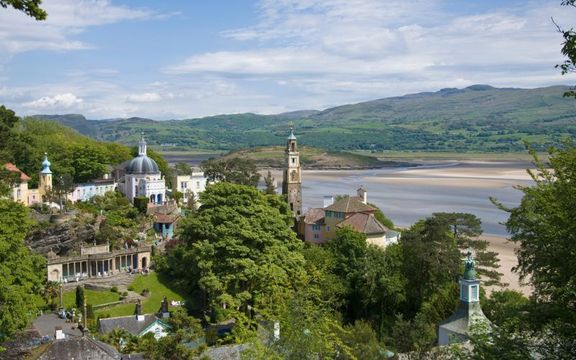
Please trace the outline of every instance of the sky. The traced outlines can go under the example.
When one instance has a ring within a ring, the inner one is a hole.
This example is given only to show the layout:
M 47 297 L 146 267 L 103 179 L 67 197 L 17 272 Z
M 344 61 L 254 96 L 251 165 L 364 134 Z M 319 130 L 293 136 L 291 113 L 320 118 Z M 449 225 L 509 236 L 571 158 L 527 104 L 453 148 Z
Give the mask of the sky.
M 560 0 L 424 0 L 198 0 L 164 1 L 131 0 L 43 0 L 42 7 L 49 13 L 46 21 L 36 21 L 12 9 L 0 9 L 0 102 L 20 115 L 81 113 L 91 120 L 140 116 L 159 120 L 192 118 L 220 114 L 251 112 L 269 114 L 308 109 L 320 110 L 335 106 L 450 87 L 460 88 L 475 84 L 487 84 L 498 87 L 530 88 L 562 84 L 573 85 L 576 75 L 562 76 L 554 66 L 564 60 L 560 52 L 562 39 L 551 19 L 567 28 L 575 26 L 576 8 L 560 6 Z

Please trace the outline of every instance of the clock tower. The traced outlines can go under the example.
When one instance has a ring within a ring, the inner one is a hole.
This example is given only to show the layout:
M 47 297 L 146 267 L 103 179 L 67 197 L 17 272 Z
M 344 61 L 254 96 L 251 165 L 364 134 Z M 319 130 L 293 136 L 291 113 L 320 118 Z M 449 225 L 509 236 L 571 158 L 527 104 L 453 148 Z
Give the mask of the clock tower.
M 299 154 L 297 146 L 297 140 L 293 133 L 293 129 L 291 127 L 290 134 L 287 139 L 287 145 L 285 151 L 285 155 L 286 167 L 284 171 L 283 178 L 282 194 L 287 196 L 287 200 L 295 218 L 298 219 L 302 214 L 302 198 L 301 185 L 302 181 L 301 174 L 301 170 Z

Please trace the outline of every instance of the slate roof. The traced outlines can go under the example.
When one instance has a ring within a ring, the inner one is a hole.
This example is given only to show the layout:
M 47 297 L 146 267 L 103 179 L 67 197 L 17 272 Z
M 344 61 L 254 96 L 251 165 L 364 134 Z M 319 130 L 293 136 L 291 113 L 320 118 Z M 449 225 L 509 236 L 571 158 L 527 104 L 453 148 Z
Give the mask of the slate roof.
M 156 214 L 154 215 L 155 219 L 154 222 L 157 223 L 171 224 L 175 222 L 178 218 L 178 215 L 176 214 Z
M 359 197 L 353 197 L 347 196 L 337 201 L 323 210 L 327 211 L 331 211 L 348 213 L 361 212 L 374 212 L 375 210 L 373 207 L 363 203 Z
M 163 322 L 157 318 L 155 314 L 146 314 L 143 321 L 138 321 L 136 315 L 132 315 L 128 316 L 99 319 L 99 329 L 102 334 L 106 334 L 110 332 L 116 328 L 121 328 L 126 330 L 133 335 L 139 335 L 142 331 L 155 322 L 158 321 Z
M 312 208 L 307 211 L 304 216 L 303 220 L 305 224 L 312 224 L 323 223 L 324 221 L 323 222 L 325 215 L 325 210 L 322 208 Z
M 145 155 L 139 155 L 131 160 L 126 166 L 125 170 L 127 174 L 159 174 L 160 172 L 159 168 L 156 162 L 152 159 Z
M 51 360 L 74 359 L 108 360 L 121 360 L 121 355 L 112 347 L 99 341 L 91 339 L 87 337 L 70 337 L 62 340 L 56 340 L 40 355 L 39 360 Z
M 336 226 L 340 228 L 347 226 L 349 226 L 356 231 L 369 235 L 372 234 L 385 234 L 390 230 L 387 228 L 378 221 L 373 214 L 369 213 L 356 213 L 351 216 L 340 222 Z
M 468 303 L 461 300 L 459 306 L 455 313 L 446 320 L 440 324 L 440 327 L 462 335 L 467 335 L 472 324 L 477 322 L 482 323 L 489 323 L 489 322 L 482 310 L 479 302 L 472 302 Z
M 20 175 L 20 180 L 23 181 L 29 181 L 31 178 L 15 166 L 14 164 L 10 163 L 6 163 L 5 165 L 4 163 L 4 168 L 9 171 L 14 172 L 18 172 Z

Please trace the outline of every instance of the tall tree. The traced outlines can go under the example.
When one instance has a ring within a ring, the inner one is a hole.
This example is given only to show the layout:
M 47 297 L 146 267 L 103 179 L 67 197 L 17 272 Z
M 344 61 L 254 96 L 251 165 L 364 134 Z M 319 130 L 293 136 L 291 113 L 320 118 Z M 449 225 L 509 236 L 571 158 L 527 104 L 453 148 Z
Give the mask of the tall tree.
M 347 226 L 337 230 L 335 238 L 330 241 L 327 246 L 332 252 L 335 259 L 334 273 L 343 280 L 347 291 L 345 295 L 346 300 L 344 309 L 346 320 L 350 322 L 360 318 L 363 312 L 362 300 L 360 290 L 360 284 L 366 270 L 366 260 L 367 244 L 365 234 L 357 232 Z
M 25 328 L 29 321 L 43 304 L 42 293 L 42 287 L 45 276 L 45 260 L 40 256 L 31 254 L 23 242 L 31 223 L 28 219 L 27 209 L 23 205 L 4 199 L 0 199 L 0 257 L 0 341 L 11 336 L 18 330 Z
M 492 251 L 487 251 L 488 241 L 479 238 L 482 234 L 481 221 L 477 216 L 469 213 L 433 213 L 433 217 L 439 221 L 447 224 L 452 235 L 456 241 L 456 245 L 463 256 L 471 247 L 475 252 L 475 257 L 478 273 L 485 278 L 484 284 L 488 286 L 500 284 L 502 274 L 495 270 L 500 267 L 497 253 Z
M 174 275 L 183 279 L 194 288 L 199 288 L 205 293 L 207 302 L 206 309 L 211 311 L 214 316 L 221 314 L 225 317 L 251 316 L 251 310 L 274 312 L 275 304 L 292 291 L 293 282 L 304 276 L 304 259 L 299 251 L 302 245 L 289 226 L 291 219 L 285 204 L 281 199 L 272 199 L 253 187 L 222 182 L 210 186 L 200 196 L 201 206 L 196 215 L 186 218 L 181 226 L 180 238 L 185 244 L 171 253 L 169 263 Z
M 260 179 L 260 175 L 257 170 L 256 164 L 250 159 L 233 158 L 231 159 L 212 159 L 201 162 L 201 167 L 206 177 L 210 181 L 217 181 L 226 182 L 243 185 L 256 186 Z
M 413 314 L 420 309 L 422 303 L 445 284 L 456 281 L 460 273 L 460 252 L 447 224 L 437 218 L 431 217 L 414 224 L 409 230 L 404 232 L 400 242 L 403 252 L 404 259 L 411 259 L 404 262 L 404 268 L 403 272 L 407 280 L 407 297 L 408 313 Z
M 27 15 L 37 20 L 45 20 L 47 16 L 47 12 L 40 7 L 42 0 L 0 0 L 0 6 L 4 8 L 10 6 L 17 10 L 19 10 L 23 12 Z
M 275 195 L 276 193 L 276 188 L 275 179 L 272 177 L 271 172 L 272 171 L 268 170 L 267 175 L 264 179 L 265 184 L 266 188 L 265 189 L 265 193 L 268 194 Z
M 85 298 L 84 287 L 79 285 L 76 288 L 75 296 L 75 300 L 76 308 L 82 310 L 84 306 Z
M 534 294 L 539 301 L 552 302 L 576 311 L 576 263 L 573 258 L 576 253 L 576 212 L 574 211 L 576 202 L 576 148 L 573 142 L 566 142 L 563 147 L 550 149 L 549 161 L 545 162 L 539 159 L 535 152 L 531 150 L 536 170 L 527 170 L 535 184 L 531 186 L 520 186 L 516 187 L 524 194 L 520 205 L 509 210 L 500 204 L 500 208 L 509 212 L 509 217 L 505 224 L 513 242 L 520 245 L 516 252 L 519 264 L 516 268 L 522 278 L 530 280 L 534 287 Z

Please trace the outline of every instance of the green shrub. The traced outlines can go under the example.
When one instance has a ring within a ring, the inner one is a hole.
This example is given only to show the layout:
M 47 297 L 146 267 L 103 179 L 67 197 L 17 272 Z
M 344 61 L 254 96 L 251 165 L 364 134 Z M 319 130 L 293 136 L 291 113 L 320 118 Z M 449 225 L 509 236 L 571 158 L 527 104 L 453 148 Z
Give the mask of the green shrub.
M 118 293 L 118 289 L 117 286 L 111 286 L 113 287 L 109 290 L 114 293 Z

